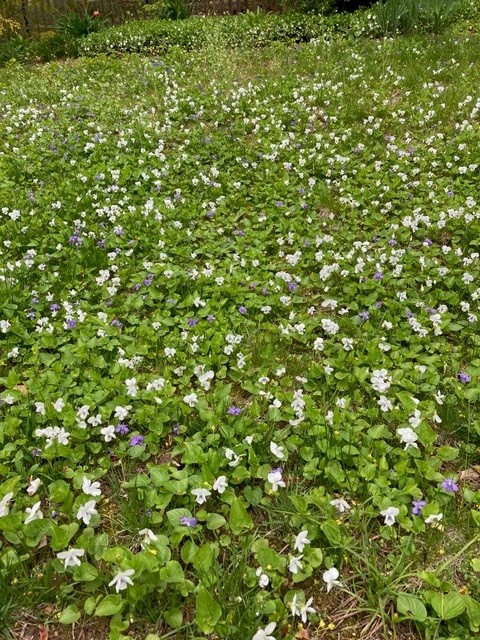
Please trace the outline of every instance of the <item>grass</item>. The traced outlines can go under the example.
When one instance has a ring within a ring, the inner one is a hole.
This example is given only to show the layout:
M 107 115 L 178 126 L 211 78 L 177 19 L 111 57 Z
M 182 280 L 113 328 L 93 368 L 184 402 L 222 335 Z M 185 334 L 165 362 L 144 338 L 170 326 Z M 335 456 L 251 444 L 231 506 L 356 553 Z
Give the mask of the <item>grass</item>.
M 0 518 L 0 591 L 9 593 L 0 606 L 0 633 L 17 639 L 45 625 L 52 637 L 139 638 L 252 638 L 275 621 L 274 638 L 474 638 L 479 626 L 478 554 L 479 492 L 473 467 L 478 456 L 478 202 L 478 35 L 455 29 L 443 35 L 377 40 L 339 38 L 295 46 L 277 44 L 252 52 L 209 47 L 189 53 L 175 48 L 159 60 L 138 55 L 76 59 L 33 68 L 11 65 L 0 71 L 1 198 L 0 261 L 1 338 L 0 375 L 0 499 L 13 493 Z M 67 444 L 51 444 L 37 430 L 60 426 L 69 434 Z M 80 567 L 66 567 L 57 554 L 72 548 L 85 550 Z M 130 568 L 133 584 L 116 592 L 111 579 Z M 98 512 L 87 525 L 78 516 L 78 508 L 91 500 Z M 406 447 L 397 430 L 413 426 L 418 448 Z M 83 477 L 100 482 L 101 496 L 82 493 Z M 340 581 L 327 594 L 324 573 L 337 567 Z M 284 485 L 275 490 L 268 476 L 280 466 Z M 315 611 L 303 616 L 291 603 L 295 597 L 302 607 L 310 599 Z M 25 524 L 29 510 L 38 502 L 43 517 Z M 139 531 L 148 527 L 158 538 L 147 545 Z M 209 491 L 203 505 L 191 494 L 193 488 Z M 341 514 L 330 502 L 342 498 L 350 508 Z M 229 484 L 222 494 L 213 487 L 222 475 Z M 426 500 L 422 513 L 412 513 L 412 501 Z M 301 531 L 309 537 L 303 549 L 294 548 Z M 398 509 L 390 527 L 381 511 Z M 375 389 L 374 372 L 384 368 L 383 382 Z M 41 481 L 34 496 L 26 492 L 35 477 Z M 441 485 L 448 478 L 459 487 L 449 493 Z M 386 412 L 379 405 L 382 394 L 393 404 Z M 302 565 L 297 573 L 288 568 L 294 556 Z M 196 519 L 196 526 L 181 525 L 180 518 Z

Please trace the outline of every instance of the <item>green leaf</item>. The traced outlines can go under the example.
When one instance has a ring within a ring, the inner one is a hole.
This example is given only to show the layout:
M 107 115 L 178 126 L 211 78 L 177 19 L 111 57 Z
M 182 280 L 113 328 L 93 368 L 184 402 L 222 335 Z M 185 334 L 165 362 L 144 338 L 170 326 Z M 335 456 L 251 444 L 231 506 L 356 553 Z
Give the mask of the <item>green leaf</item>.
M 471 512 L 472 517 L 476 525 L 480 527 L 480 511 L 478 510 L 472 509 Z
M 59 617 L 58 621 L 62 624 L 72 624 L 76 622 L 82 616 L 76 605 L 70 605 L 63 610 Z
M 170 560 L 160 571 L 160 577 L 162 581 L 169 583 L 178 583 L 184 581 L 184 575 L 183 570 L 180 564 L 174 560 Z
M 425 621 L 427 618 L 427 610 L 420 598 L 407 594 L 402 593 L 397 595 L 397 608 L 399 612 L 410 619 L 421 622 Z
M 52 525 L 51 535 L 52 535 L 51 541 L 50 545 L 53 551 L 59 551 L 67 547 L 69 542 L 77 532 L 79 528 L 78 523 L 74 522 L 67 525 L 65 524 L 60 526 Z
M 328 541 L 331 545 L 336 547 L 342 545 L 342 537 L 339 525 L 333 520 L 329 519 L 321 525 L 321 529 Z
M 87 599 L 84 604 L 84 609 L 87 614 L 91 616 L 94 612 L 96 605 L 97 600 L 92 596 L 88 598 Z
M 222 612 L 221 608 L 216 601 L 205 588 L 201 585 L 196 600 L 196 622 L 201 631 L 205 634 L 209 634 L 212 633 L 221 616 Z
M 121 596 L 117 594 L 118 595 L 110 595 L 106 596 L 100 601 L 95 610 L 95 616 L 112 616 L 121 611 L 123 607 L 124 603 Z
M 473 558 L 470 563 L 471 566 L 474 572 L 480 572 L 480 558 Z
M 243 530 L 253 528 L 253 522 L 244 505 L 239 499 L 235 497 L 231 504 L 229 522 L 230 529 L 235 535 L 239 535 Z
M 98 577 L 99 573 L 97 569 L 92 565 L 87 562 L 83 562 L 80 566 L 75 567 L 73 574 L 73 579 L 78 582 L 89 582 L 94 580 Z
M 480 603 L 472 598 L 472 597 L 468 595 L 464 597 L 466 612 L 468 616 L 470 624 L 470 629 L 475 632 L 478 632 L 480 629 Z
M 212 531 L 220 528 L 226 524 L 226 519 L 218 513 L 212 513 L 207 516 L 207 528 Z
M 271 569 L 276 570 L 280 568 L 282 559 L 276 551 L 267 547 L 261 547 L 258 551 L 257 557 L 259 565 L 264 569 L 271 570 Z
M 216 547 L 210 543 L 206 543 L 198 549 L 193 560 L 193 565 L 196 570 L 203 573 L 208 574 L 213 566 L 215 559 Z
M 183 615 L 181 609 L 171 609 L 163 614 L 165 620 L 170 627 L 177 629 L 181 627 L 183 623 Z
M 39 543 L 43 536 L 48 533 L 52 525 L 51 521 L 44 519 L 38 519 L 31 522 L 26 525 L 24 530 L 26 538 L 27 538 L 26 542 L 28 546 L 32 547 L 36 547 Z
M 249 486 L 246 486 L 243 491 L 244 496 L 247 501 L 254 506 L 256 506 L 260 503 L 262 496 L 262 490 L 258 487 L 253 488 Z
M 456 592 L 450 592 L 446 594 L 437 593 L 437 592 L 428 591 L 424 594 L 426 599 L 433 608 L 438 616 L 442 620 L 449 620 L 459 616 L 465 611 L 465 601 L 463 597 Z

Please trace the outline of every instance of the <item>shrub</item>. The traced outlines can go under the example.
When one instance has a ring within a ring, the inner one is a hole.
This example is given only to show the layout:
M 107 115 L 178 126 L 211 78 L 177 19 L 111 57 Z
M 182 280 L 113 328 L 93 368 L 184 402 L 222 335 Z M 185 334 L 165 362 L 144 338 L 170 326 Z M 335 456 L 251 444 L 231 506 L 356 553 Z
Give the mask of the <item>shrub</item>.
M 59 19 L 56 23 L 54 30 L 65 36 L 76 38 L 83 37 L 98 31 L 104 26 L 105 22 L 100 16 L 88 13 L 86 10 L 84 13 L 71 12 Z
M 160 17 L 165 19 L 172 20 L 183 20 L 191 16 L 191 7 L 186 0 L 165 0 L 162 9 Z
M 375 7 L 375 15 L 380 30 L 383 35 L 390 36 L 400 33 L 406 34 L 415 31 L 422 31 L 438 33 L 451 23 L 459 11 L 460 7 L 458 0 L 381 0 Z
M 0 66 L 4 66 L 8 61 L 13 60 L 20 62 L 24 62 L 28 60 L 32 52 L 32 43 L 21 35 L 0 41 Z
M 34 54 L 40 61 L 45 62 L 56 58 L 73 57 L 78 55 L 78 39 L 74 37 L 58 32 L 46 32 L 40 36 L 39 40 L 34 43 L 32 49 Z

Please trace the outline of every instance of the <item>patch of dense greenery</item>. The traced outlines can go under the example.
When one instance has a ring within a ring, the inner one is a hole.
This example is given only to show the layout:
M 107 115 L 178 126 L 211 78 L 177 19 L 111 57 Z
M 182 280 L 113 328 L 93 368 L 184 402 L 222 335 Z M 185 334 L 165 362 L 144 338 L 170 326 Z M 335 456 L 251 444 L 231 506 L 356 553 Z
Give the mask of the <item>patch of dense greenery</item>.
M 474 637 L 480 628 L 479 549 L 479 333 L 480 265 L 478 36 L 462 34 L 390 40 L 330 40 L 233 51 L 214 44 L 226 21 L 182 21 L 204 25 L 208 43 L 198 52 L 172 47 L 162 59 L 137 56 L 88 58 L 31 69 L 12 64 L 0 72 L 0 302 L 0 581 L 2 634 L 28 613 L 47 625 L 96 622 L 92 637 L 99 639 L 106 619 L 109 638 L 163 638 L 294 639 L 300 623 L 314 639 L 355 632 L 383 638 L 395 633 L 437 639 Z
M 209 47 L 244 49 L 264 47 L 276 43 L 302 43 L 314 40 L 330 40 L 335 37 L 370 37 L 393 36 L 403 33 L 439 33 L 455 21 L 461 31 L 480 22 L 480 6 L 473 0 L 459 0 L 444 6 L 447 0 L 390 0 L 376 4 L 372 9 L 346 13 L 303 13 L 267 14 L 259 12 L 216 18 L 194 17 L 182 20 L 154 19 L 133 21 L 105 30 L 102 17 L 71 13 L 59 21 L 55 32 L 44 33 L 36 42 L 18 36 L 0 42 L 0 65 L 12 60 L 19 62 L 40 61 L 83 55 L 92 56 L 103 54 L 141 53 L 155 55 L 164 54 L 173 48 L 191 51 Z M 157 9 L 153 4 L 150 11 L 166 16 L 186 17 L 188 13 L 182 14 L 182 1 L 173 0 Z

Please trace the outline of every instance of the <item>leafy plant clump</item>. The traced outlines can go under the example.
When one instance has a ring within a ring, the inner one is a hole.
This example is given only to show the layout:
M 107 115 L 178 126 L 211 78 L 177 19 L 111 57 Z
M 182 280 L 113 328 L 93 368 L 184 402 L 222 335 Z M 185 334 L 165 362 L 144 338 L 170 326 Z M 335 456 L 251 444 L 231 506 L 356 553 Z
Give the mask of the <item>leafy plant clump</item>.
M 297 40 L 297 23 L 273 19 L 267 24 L 280 35 L 273 43 L 250 50 L 215 45 L 227 36 L 227 20 L 154 21 L 152 29 L 171 38 L 166 55 L 85 58 L 28 69 L 12 65 L 0 71 L 0 219 L 0 594 L 0 634 L 34 633 L 41 624 L 53 638 L 77 634 L 78 625 L 95 640 L 226 638 L 236 640 L 359 638 L 473 639 L 480 629 L 479 317 L 480 235 L 478 123 L 480 92 L 476 81 L 479 43 L 475 33 L 372 40 L 332 39 Z M 127 51 L 137 32 L 140 52 L 149 52 L 145 37 L 130 25 L 116 32 L 115 46 Z M 258 26 L 252 17 L 243 16 L 247 30 Z
M 381 32 L 385 35 L 394 35 L 398 33 L 408 34 L 414 31 L 424 31 L 438 33 L 444 29 L 454 20 L 460 10 L 460 2 L 456 0 L 383 0 L 375 6 L 375 14 Z

